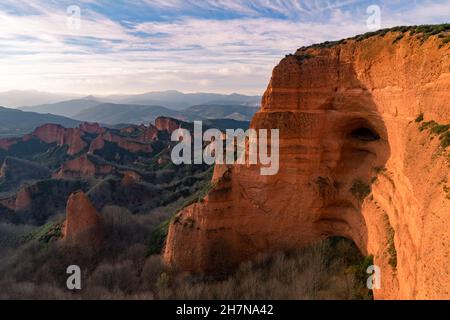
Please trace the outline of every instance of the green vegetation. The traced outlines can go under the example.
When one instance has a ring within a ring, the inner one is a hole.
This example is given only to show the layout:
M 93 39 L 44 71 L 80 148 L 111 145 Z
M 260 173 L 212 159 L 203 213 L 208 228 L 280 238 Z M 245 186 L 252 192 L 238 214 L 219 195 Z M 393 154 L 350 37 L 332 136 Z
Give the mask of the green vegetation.
M 187 199 L 182 205 L 182 209 L 195 203 L 200 202 L 215 188 L 215 185 L 210 182 L 206 182 L 203 187 L 195 193 L 187 198 Z
M 177 213 L 188 206 L 194 203 L 200 202 L 210 191 L 214 189 L 215 185 L 210 182 L 212 171 L 212 167 L 207 171 L 205 176 L 207 180 L 204 180 L 201 182 L 202 186 L 198 190 L 191 194 L 186 198 L 182 201 L 180 205 L 176 206 L 174 210 L 169 219 L 165 220 L 152 231 L 148 245 L 147 255 L 158 254 L 160 253 L 163 247 L 168 233 L 168 229 L 171 222 L 176 221 L 177 217 Z
M 447 200 L 448 199 L 450 199 L 450 187 L 448 187 L 445 183 L 443 186 L 443 191 L 445 192 Z
M 171 223 L 172 219 L 168 219 L 155 228 L 151 233 L 147 251 L 147 256 L 153 255 L 156 254 L 160 254 L 165 242 L 167 236 L 170 223 Z
M 401 34 L 394 39 L 393 44 L 394 44 L 401 40 L 402 38 L 403 40 L 404 34 L 403 33 Z
M 439 136 L 440 144 L 440 146 L 444 149 L 446 149 L 449 145 L 450 147 L 450 124 L 440 124 L 433 120 L 425 122 L 423 122 L 419 127 L 419 131 L 429 130 L 431 134 Z
M 450 124 L 446 125 L 439 125 L 439 124 L 431 128 L 431 132 L 439 135 L 446 132 L 450 129 Z
M 419 130 L 419 131 L 423 131 L 427 129 L 433 128 L 434 126 L 439 125 L 433 120 L 431 121 L 424 122 L 420 125 Z
M 377 174 L 381 174 L 386 172 L 387 170 L 385 166 L 378 166 L 380 167 L 375 167 L 374 169 Z
M 445 149 L 450 146 L 450 131 L 448 131 L 441 134 L 439 138 L 441 142 L 440 143 L 441 147 Z
M 63 228 L 64 222 L 64 218 L 58 219 L 47 223 L 41 227 L 24 237 L 24 241 L 27 242 L 35 240 L 43 244 L 48 244 L 58 240 L 62 237 Z
M 405 36 L 406 32 L 408 32 L 412 35 L 418 34 L 422 43 L 432 36 L 438 36 L 442 41 L 441 47 L 445 45 L 450 42 L 450 24 L 446 24 L 430 25 L 408 26 L 399 26 L 391 28 L 376 30 L 378 31 L 369 32 L 359 35 L 345 39 L 337 41 L 327 41 L 322 43 L 300 48 L 299 50 L 305 50 L 309 48 L 331 48 L 338 45 L 346 43 L 347 41 L 354 40 L 358 42 L 371 38 L 376 36 L 383 37 L 387 34 L 393 32 L 399 32 L 400 34 L 394 39 L 393 44 L 397 43 L 399 41 Z
M 299 55 L 295 54 L 289 54 L 285 56 L 287 57 L 286 58 L 290 57 L 294 57 L 295 58 L 300 62 L 301 62 L 308 59 L 312 58 L 313 56 L 309 54 L 303 54 Z
M 53 243 L 44 246 L 35 242 L 28 244 L 13 255 L 2 256 L 0 260 L 0 299 L 191 299 L 353 299 L 358 298 L 371 299 L 360 291 L 368 276 L 361 272 L 357 273 L 351 271 L 351 266 L 360 265 L 362 270 L 366 262 L 353 242 L 343 238 L 331 238 L 299 250 L 259 255 L 250 261 L 244 262 L 220 279 L 202 274 L 177 273 L 163 264 L 160 256 L 145 256 L 146 250 L 142 243 L 144 233 L 127 219 L 143 219 L 129 213 L 116 211 L 122 218 L 116 219 L 114 228 L 109 229 L 107 234 L 111 236 L 102 246 L 86 248 Z M 75 293 L 68 292 L 64 284 L 67 279 L 66 268 L 74 261 L 83 268 L 83 290 Z M 129 218 L 123 220 L 123 215 Z
M 41 114 L 33 112 L 26 112 L 16 109 L 0 107 L 0 137 L 18 137 L 31 132 L 37 127 L 47 123 L 59 124 L 68 128 L 71 127 L 75 127 L 79 125 L 80 121 L 75 120 L 68 118 L 51 114 Z
M 357 260 L 354 264 L 349 267 L 348 272 L 354 275 L 355 283 L 353 295 L 354 299 L 360 300 L 364 300 L 373 299 L 373 291 L 367 288 L 367 281 L 368 277 L 367 270 L 369 266 L 374 265 L 373 256 L 373 254 Z
M 358 179 L 354 181 L 350 190 L 350 191 L 359 201 L 363 201 L 371 192 L 371 187 L 366 183 L 359 179 Z
M 419 123 L 423 121 L 424 119 L 424 113 L 420 113 L 415 120 L 416 123 Z
M 387 235 L 387 252 L 389 256 L 389 263 L 393 269 L 396 269 L 397 265 L 397 253 L 394 242 L 395 232 L 390 223 L 387 213 L 384 217 L 385 226 Z

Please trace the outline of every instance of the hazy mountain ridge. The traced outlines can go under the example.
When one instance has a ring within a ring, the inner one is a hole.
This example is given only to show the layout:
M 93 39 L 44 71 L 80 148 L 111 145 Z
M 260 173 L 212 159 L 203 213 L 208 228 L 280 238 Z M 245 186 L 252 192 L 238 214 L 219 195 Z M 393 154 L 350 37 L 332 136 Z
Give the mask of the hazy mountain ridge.
M 250 96 L 234 93 L 229 95 L 213 93 L 184 93 L 174 90 L 168 90 L 170 91 L 152 92 L 135 95 L 116 95 L 98 98 L 100 100 L 114 103 L 146 105 L 161 105 L 174 110 L 183 110 L 191 106 L 203 104 L 232 104 L 254 106 L 259 106 L 261 100 L 261 96 Z
M 141 94 L 96 96 L 89 95 L 84 97 L 76 96 L 59 95 L 48 93 L 38 93 L 30 91 L 5 92 L 0 94 L 0 105 L 17 108 L 26 111 L 32 111 L 42 113 L 51 113 L 66 116 L 72 116 L 89 107 L 95 106 L 95 101 L 97 104 L 108 103 L 134 105 L 156 105 L 179 111 L 184 110 L 192 106 L 205 104 L 216 105 L 239 105 L 256 107 L 260 105 L 261 96 L 249 96 L 235 93 L 231 94 L 203 93 L 184 93 L 173 90 L 166 91 L 150 92 Z
M 32 90 L 12 90 L 10 91 L 0 92 L 0 105 L 12 108 L 16 108 L 24 106 L 28 106 L 46 104 L 50 104 L 73 99 L 81 98 L 82 96 L 76 94 L 54 93 L 44 92 Z
M 93 107 L 102 103 L 101 101 L 90 99 L 74 99 L 51 104 L 47 104 L 25 107 L 21 107 L 17 109 L 24 111 L 42 113 L 47 114 L 47 113 L 69 117 L 72 117 L 77 114 L 89 108 Z
M 41 114 L 33 112 L 27 112 L 19 110 L 1 107 L 0 108 L 0 137 L 15 136 L 19 136 L 28 133 L 38 126 L 49 123 L 58 124 L 67 127 L 75 127 L 79 125 L 80 121 L 57 115 L 49 114 Z
M 98 122 L 110 125 L 114 125 L 124 123 L 131 123 L 136 124 L 153 122 L 156 118 L 161 116 L 170 117 L 186 121 L 190 121 L 210 119 L 229 119 L 239 121 L 250 121 L 254 114 L 257 112 L 258 108 L 251 107 L 240 105 L 202 105 L 194 106 L 182 111 L 177 111 L 161 106 L 153 105 L 151 106 L 104 103 L 85 110 L 73 116 L 74 119 L 83 121 Z

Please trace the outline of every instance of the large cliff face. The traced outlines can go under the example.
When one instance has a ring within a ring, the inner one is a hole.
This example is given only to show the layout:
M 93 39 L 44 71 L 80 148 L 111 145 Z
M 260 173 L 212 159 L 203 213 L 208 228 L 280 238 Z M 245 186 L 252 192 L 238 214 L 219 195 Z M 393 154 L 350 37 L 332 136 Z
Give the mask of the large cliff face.
M 259 165 L 216 166 L 214 188 L 203 202 L 197 203 L 181 211 L 170 226 L 164 256 L 167 262 L 190 271 L 214 271 L 224 266 L 231 266 L 258 253 L 297 248 L 325 237 L 336 235 L 351 238 L 365 255 L 373 254 L 375 263 L 381 268 L 381 289 L 373 291 L 376 298 L 418 299 L 423 298 L 450 298 L 450 193 L 449 148 L 439 138 L 442 129 L 428 130 L 424 121 L 433 121 L 442 124 L 450 123 L 450 44 L 442 45 L 439 37 L 431 37 L 422 43 L 420 37 L 406 34 L 399 40 L 396 32 L 376 36 L 360 41 L 352 40 L 330 47 L 312 47 L 301 49 L 294 55 L 288 56 L 274 69 L 272 78 L 263 99 L 261 108 L 252 121 L 252 128 L 280 129 L 280 170 L 275 176 L 261 176 Z M 423 112 L 424 120 L 416 119 Z

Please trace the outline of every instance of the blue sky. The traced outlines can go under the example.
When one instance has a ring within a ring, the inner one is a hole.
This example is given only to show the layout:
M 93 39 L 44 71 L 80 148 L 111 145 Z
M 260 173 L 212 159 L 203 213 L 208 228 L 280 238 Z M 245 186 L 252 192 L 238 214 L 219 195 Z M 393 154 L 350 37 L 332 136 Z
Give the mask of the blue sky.
M 57 0 L 1 0 L 0 8 L 0 91 L 17 89 L 90 94 L 131 93 L 171 89 L 189 92 L 203 91 L 228 93 L 237 92 L 252 94 L 262 94 L 268 82 L 272 69 L 283 56 L 304 45 L 329 40 L 335 40 L 370 31 L 367 24 L 369 6 L 376 5 L 380 8 L 380 28 L 401 25 L 450 22 L 450 1 L 403 1 L 305 0 L 136 0 L 122 1 L 90 0 L 75 1 Z M 67 23 L 71 16 L 67 8 L 74 5 L 80 8 L 80 23 L 78 29 Z

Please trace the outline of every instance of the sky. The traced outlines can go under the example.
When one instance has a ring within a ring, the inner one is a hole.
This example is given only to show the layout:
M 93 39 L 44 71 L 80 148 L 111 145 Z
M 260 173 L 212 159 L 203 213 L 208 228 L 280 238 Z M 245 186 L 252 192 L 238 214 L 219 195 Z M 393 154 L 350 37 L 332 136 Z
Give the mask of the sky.
M 165 90 L 179 90 L 185 92 L 205 92 L 262 94 L 268 83 L 273 68 L 281 58 L 302 46 L 329 40 L 335 40 L 391 26 L 441 23 L 450 22 L 450 1 L 410 1 L 291 0 L 105 0 L 0 0 L 0 91 L 17 90 L 30 90 L 101 95 L 105 94 L 136 93 Z

